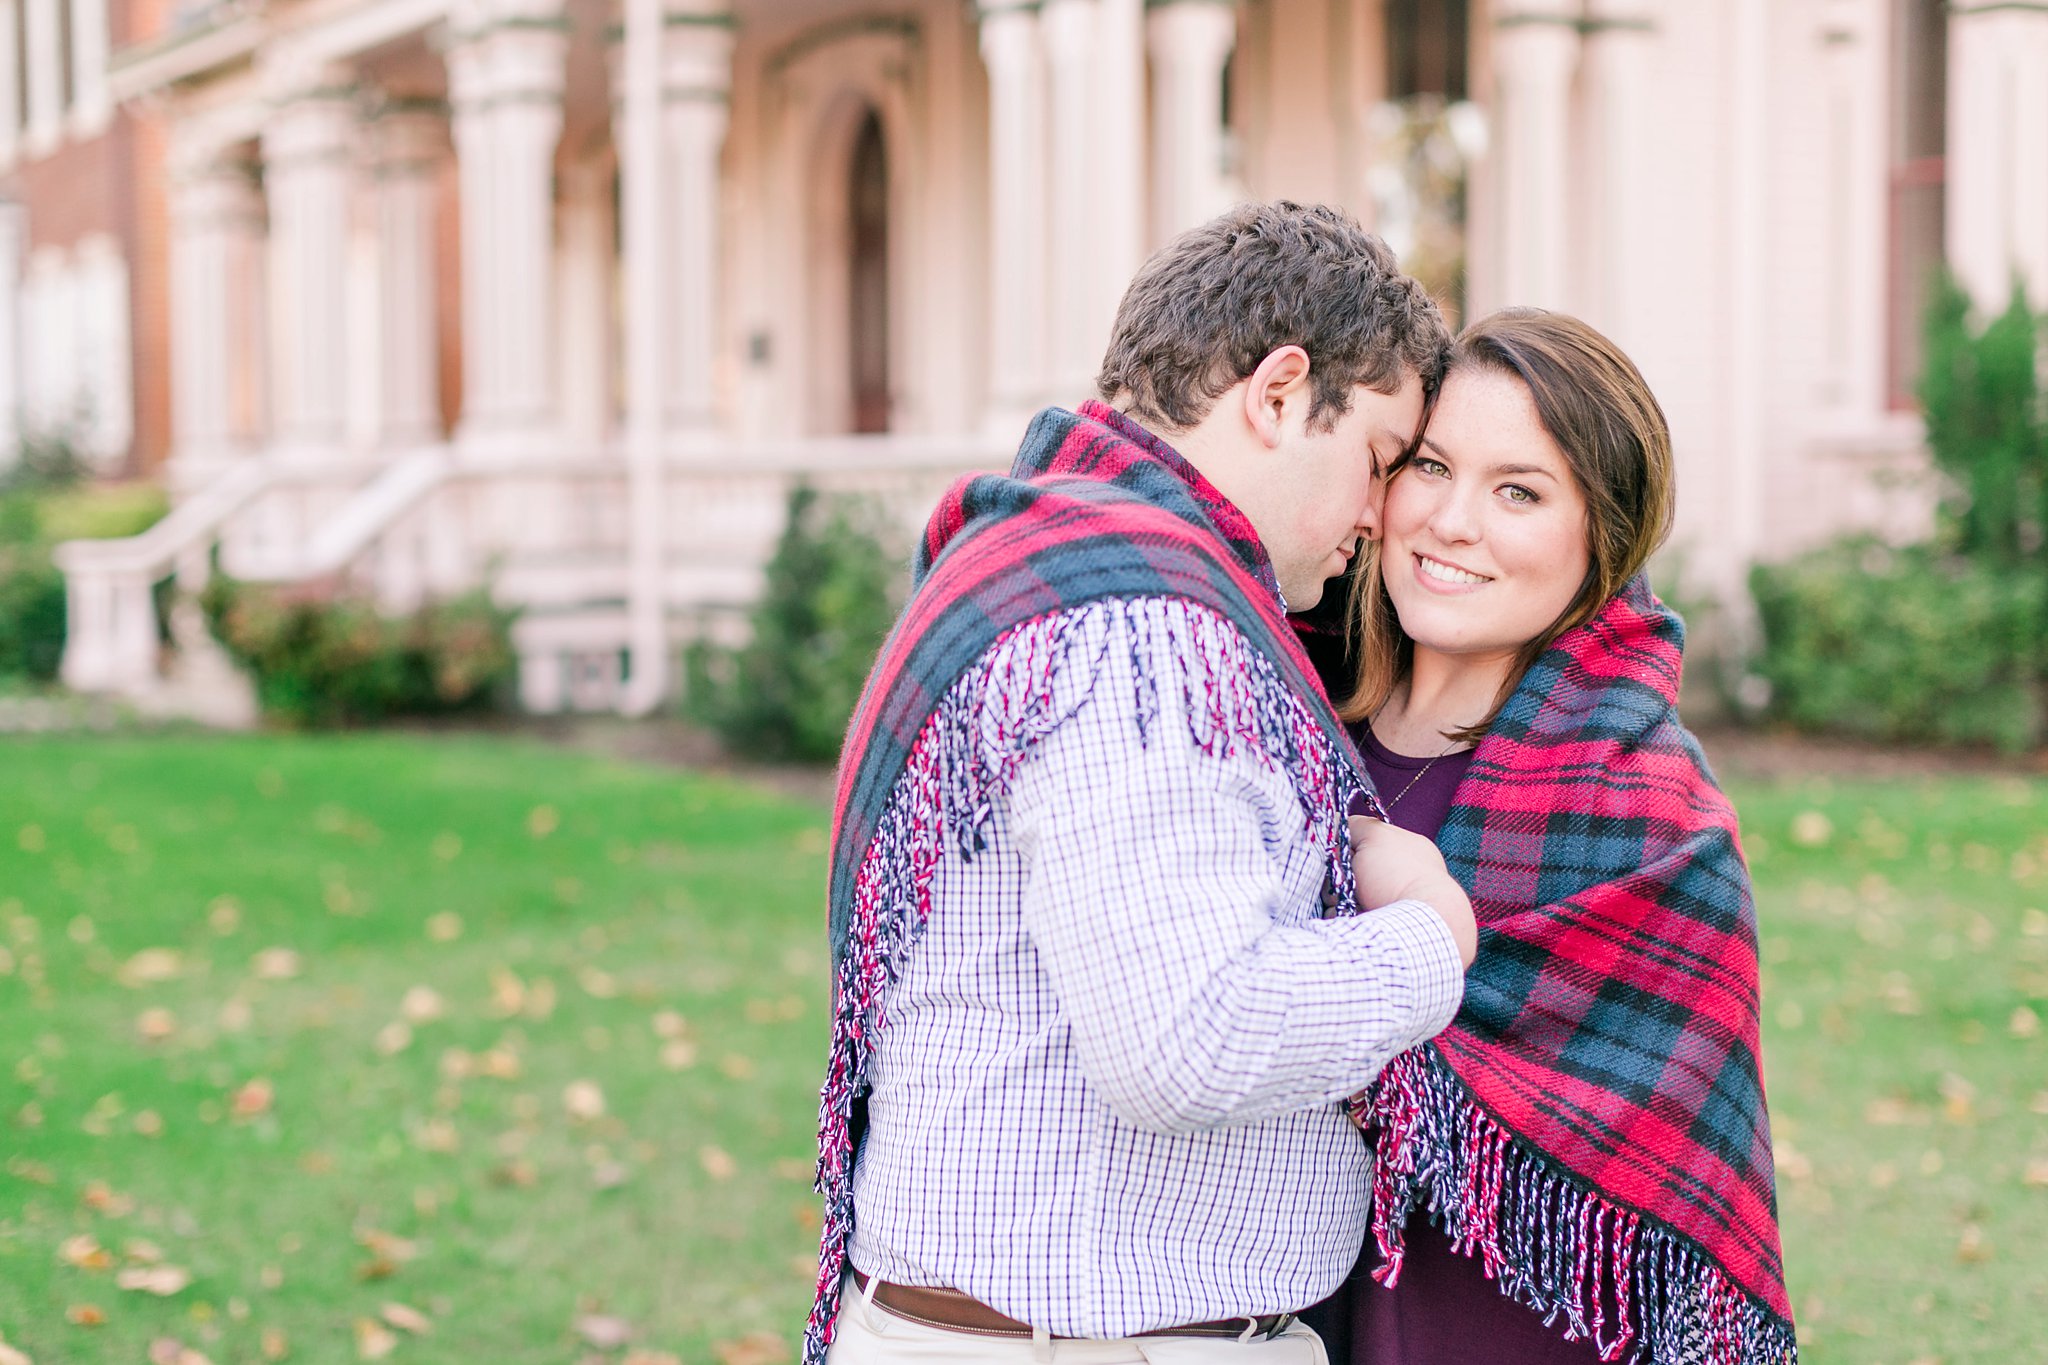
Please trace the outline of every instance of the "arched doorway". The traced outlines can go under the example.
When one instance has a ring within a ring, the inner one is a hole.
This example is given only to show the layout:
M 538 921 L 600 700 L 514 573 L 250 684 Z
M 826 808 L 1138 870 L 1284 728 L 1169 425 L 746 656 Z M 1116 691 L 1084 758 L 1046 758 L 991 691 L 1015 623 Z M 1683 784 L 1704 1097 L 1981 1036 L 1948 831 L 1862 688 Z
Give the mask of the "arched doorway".
M 861 121 L 852 150 L 849 179 L 848 354 L 852 432 L 877 434 L 891 429 L 890 363 L 889 182 L 885 142 L 879 113 L 869 107 Z

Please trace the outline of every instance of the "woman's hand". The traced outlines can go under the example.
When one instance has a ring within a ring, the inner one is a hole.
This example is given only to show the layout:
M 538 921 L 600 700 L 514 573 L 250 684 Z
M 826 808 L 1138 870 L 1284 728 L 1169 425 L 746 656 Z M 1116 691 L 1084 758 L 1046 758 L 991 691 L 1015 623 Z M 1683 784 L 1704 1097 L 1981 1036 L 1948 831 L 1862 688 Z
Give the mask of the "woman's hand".
M 1402 900 L 1418 900 L 1428 905 L 1443 919 L 1457 945 L 1464 965 L 1470 967 L 1477 954 L 1477 924 L 1468 895 L 1449 873 L 1440 852 L 1431 840 L 1382 821 L 1353 815 L 1349 819 L 1358 902 L 1369 909 Z

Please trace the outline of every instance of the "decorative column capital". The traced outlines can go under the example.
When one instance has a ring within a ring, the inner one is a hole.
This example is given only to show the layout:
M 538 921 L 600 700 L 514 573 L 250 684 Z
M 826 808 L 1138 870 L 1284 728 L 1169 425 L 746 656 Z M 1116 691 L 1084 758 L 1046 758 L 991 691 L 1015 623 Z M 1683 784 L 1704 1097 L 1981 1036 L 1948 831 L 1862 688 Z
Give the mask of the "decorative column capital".
M 440 101 L 425 99 L 402 99 L 386 101 L 378 107 L 367 124 L 379 176 L 428 172 L 443 160 L 448 150 L 448 106 Z

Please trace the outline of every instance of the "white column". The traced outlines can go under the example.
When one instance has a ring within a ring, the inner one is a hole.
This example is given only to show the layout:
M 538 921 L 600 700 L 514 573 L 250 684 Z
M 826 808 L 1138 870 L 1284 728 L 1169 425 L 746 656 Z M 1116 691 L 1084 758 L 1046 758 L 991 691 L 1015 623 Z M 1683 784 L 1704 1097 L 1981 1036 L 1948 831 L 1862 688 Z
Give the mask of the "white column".
M 236 402 L 237 366 L 250 357 L 245 322 L 250 302 L 244 290 L 247 256 L 259 229 L 263 205 L 250 167 L 213 154 L 174 163 L 170 193 L 170 296 L 173 457 L 184 482 L 201 480 L 222 462 L 242 452 L 249 431 Z
M 273 350 L 277 365 L 273 392 L 276 433 L 280 445 L 291 450 L 333 451 L 343 443 L 348 413 L 348 251 L 351 220 L 351 162 L 357 114 L 344 86 L 330 83 L 285 102 L 273 115 L 262 136 L 266 192 L 269 204 Z
M 0 203 L 0 471 L 4 471 L 17 458 L 21 431 L 21 291 L 28 224 L 26 208 L 18 204 Z
M 1152 239 L 1160 243 L 1211 218 L 1227 207 L 1228 193 L 1224 177 L 1223 72 L 1236 42 L 1235 6 L 1218 0 L 1176 0 L 1152 8 L 1146 15 L 1152 79 Z
M 108 0 L 68 0 L 71 25 L 70 33 L 72 92 L 71 122 L 74 135 L 83 138 L 93 136 L 104 130 L 111 118 L 112 108 L 107 82 L 110 43 L 109 32 Z
M 460 426 L 465 439 L 492 428 L 499 408 L 499 366 L 495 363 L 498 302 L 491 287 L 498 276 L 493 253 L 499 237 L 492 229 L 490 207 L 495 139 L 491 120 L 492 74 L 487 34 L 462 36 L 445 54 L 451 105 L 451 131 L 457 163 L 459 229 L 462 386 Z
M 499 236 L 494 262 L 497 277 L 487 286 L 500 291 L 500 420 L 513 440 L 528 445 L 558 427 L 557 386 L 553 368 L 554 282 L 554 161 L 562 126 L 562 96 L 568 40 L 559 25 L 559 14 L 524 14 L 491 34 L 498 79 L 491 117 L 495 134 L 494 218 L 486 228 Z
M 1649 86 L 1649 50 L 1656 37 L 1655 0 L 1593 0 L 1583 47 L 1586 111 L 1585 182 L 1577 188 L 1587 229 L 1572 254 L 1582 263 L 1573 302 L 1579 314 L 1627 347 L 1646 335 L 1648 328 L 1635 310 L 1654 305 L 1655 280 L 1651 278 L 1657 234 L 1654 209 L 1641 189 L 1648 177 L 1649 133 L 1654 124 Z
M 1119 301 L 1148 252 L 1146 183 L 1148 123 L 1146 107 L 1146 0 L 1098 0 L 1095 66 L 1098 82 L 1095 115 L 1098 139 L 1092 153 L 1098 185 L 1127 187 L 1127 192 L 1095 195 L 1094 314 L 1088 340 L 1083 391 L 1061 397 L 1069 403 L 1091 394 Z
M 1948 261 L 1983 308 L 2003 310 L 2016 272 L 2025 281 L 2035 307 L 2048 307 L 2048 9 L 1986 0 L 1961 0 L 1952 6 L 1949 27 L 1946 236 Z
M 1069 407 L 1090 394 L 1100 346 L 1091 346 L 1096 311 L 1094 241 L 1096 212 L 1104 201 L 1096 155 L 1100 133 L 1096 125 L 1102 76 L 1097 72 L 1099 0 L 1043 0 L 1039 18 L 1047 74 L 1051 137 L 1047 177 L 1048 205 L 1051 217 L 1047 285 L 1043 303 L 1048 313 L 1048 399 Z M 1116 192 L 1133 192 L 1136 186 L 1118 186 Z
M 20 112 L 22 94 L 21 81 L 21 47 L 18 28 L 19 0 L 0 0 L 0 167 L 10 166 L 18 155 L 22 128 Z
M 1727 427 L 1723 455 L 1727 492 L 1726 517 L 1717 546 L 1723 558 L 1722 598 L 1738 634 L 1753 627 L 1753 606 L 1746 590 L 1748 570 L 1764 547 L 1765 477 L 1769 415 L 1767 407 L 1768 307 L 1769 150 L 1770 0 L 1733 0 L 1730 58 L 1724 107 L 1729 109 L 1727 188 L 1722 198 L 1729 251 L 1726 274 Z
M 61 137 L 63 117 L 63 66 L 60 0 L 24 0 L 24 67 L 27 84 L 25 132 L 25 151 L 31 155 L 43 155 L 54 149 Z
M 1570 169 L 1569 146 L 1571 88 L 1581 45 L 1575 21 L 1549 11 L 1523 12 L 1512 8 L 1498 19 L 1492 46 L 1497 93 L 1496 123 L 1500 182 L 1500 296 L 1517 304 L 1557 308 L 1568 306 Z
M 560 376 L 563 435 L 577 455 L 598 453 L 611 428 L 615 353 L 612 316 L 615 240 L 610 167 L 602 162 L 579 162 L 564 169 L 558 250 L 559 312 L 558 372 Z
M 1827 162 L 1825 195 L 1827 232 L 1821 398 L 1830 407 L 1865 419 L 1885 411 L 1887 261 L 1888 147 L 1886 48 L 1884 37 L 1891 16 L 1885 0 L 1828 0 L 1817 36 L 1823 47 Z
M 444 154 L 446 120 L 438 108 L 399 108 L 385 112 L 373 126 L 377 158 L 378 288 L 379 440 L 386 449 L 400 449 L 433 441 L 440 436 L 436 294 L 436 175 Z
M 1021 435 L 1022 423 L 1041 403 L 1046 395 L 1047 207 L 1045 74 L 1036 12 L 1021 2 L 990 4 L 981 11 L 980 44 L 989 84 L 990 252 L 990 426 L 1007 436 Z
M 679 7 L 671 0 L 666 17 L 662 61 L 662 136 L 667 215 L 674 256 L 668 278 L 671 339 L 666 351 L 669 426 L 678 431 L 708 431 L 714 423 L 714 367 L 717 339 L 720 262 L 720 157 L 727 129 L 733 41 L 730 16 L 715 10 Z
M 661 704 L 668 687 L 667 630 L 664 576 L 666 526 L 665 432 L 667 405 L 661 389 L 670 371 L 668 355 L 673 335 L 663 314 L 675 273 L 664 221 L 666 159 L 663 154 L 663 41 L 667 19 L 663 0 L 624 0 L 624 41 L 619 55 L 620 116 L 619 121 L 626 378 L 626 448 L 629 480 L 628 601 L 630 666 L 621 708 L 634 716 L 648 714 Z

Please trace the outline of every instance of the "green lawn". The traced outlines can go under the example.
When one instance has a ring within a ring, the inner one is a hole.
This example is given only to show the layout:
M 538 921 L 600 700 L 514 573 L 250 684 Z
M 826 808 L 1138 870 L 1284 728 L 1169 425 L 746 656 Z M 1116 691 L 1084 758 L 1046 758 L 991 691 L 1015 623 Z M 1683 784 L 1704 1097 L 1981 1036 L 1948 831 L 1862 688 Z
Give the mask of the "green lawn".
M 815 1203 L 807 1188 L 813 1090 L 823 1051 L 823 811 L 721 782 L 502 741 L 414 737 L 218 738 L 59 738 L 0 745 L 0 1180 L 0 1335 L 39 1364 L 145 1360 L 154 1338 L 177 1338 L 212 1362 L 345 1361 L 382 1350 L 395 1362 L 710 1361 L 758 1365 L 793 1355 L 815 1241 Z M 1816 1363 L 2034 1360 L 2048 1295 L 2048 782 L 1989 778 L 1739 789 L 1764 910 L 1768 1069 L 1781 1150 L 1781 1203 L 1807 1361 Z

